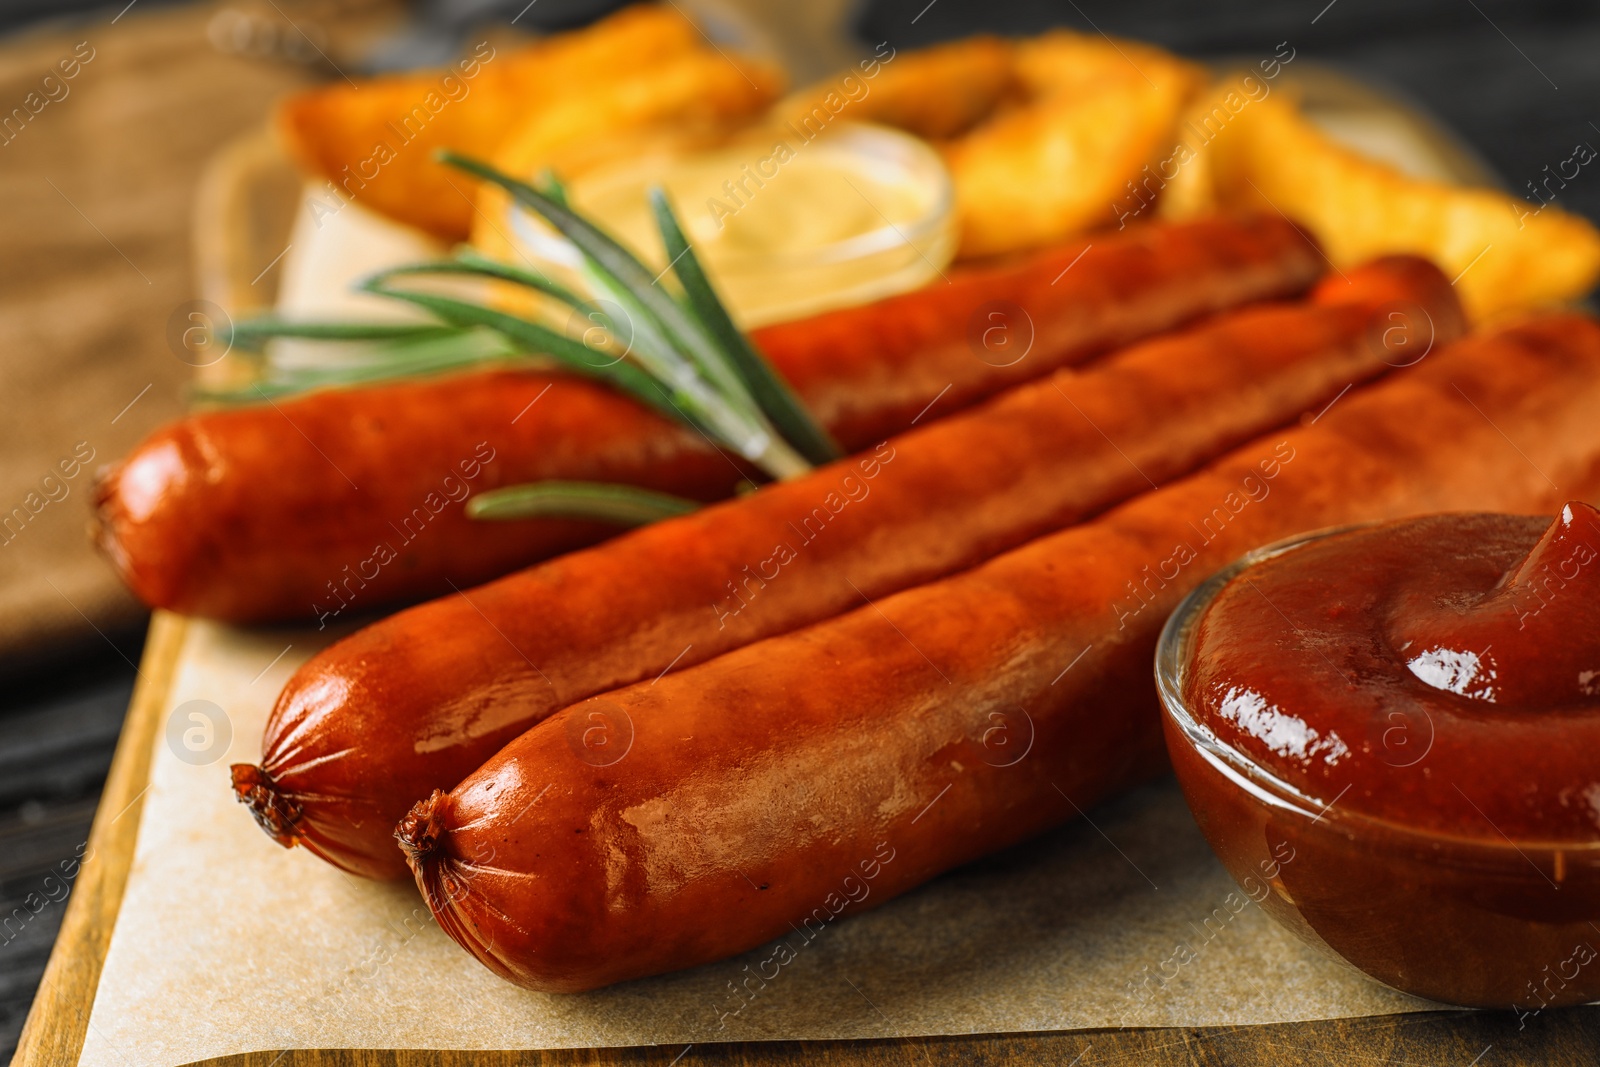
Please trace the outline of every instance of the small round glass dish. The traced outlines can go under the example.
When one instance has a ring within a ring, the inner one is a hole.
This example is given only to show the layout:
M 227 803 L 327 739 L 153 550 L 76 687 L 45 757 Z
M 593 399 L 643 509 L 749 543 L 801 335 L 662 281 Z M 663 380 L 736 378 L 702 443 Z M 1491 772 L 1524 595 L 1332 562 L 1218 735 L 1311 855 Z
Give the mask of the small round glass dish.
M 658 184 L 668 192 L 691 245 L 737 321 L 744 328 L 790 320 L 911 290 L 935 281 L 956 252 L 957 230 L 953 184 L 940 156 L 926 142 L 897 130 L 866 124 L 841 122 L 818 134 L 789 125 L 753 132 L 715 148 L 648 154 L 580 173 L 567 182 L 571 203 L 656 270 L 667 266 L 645 193 Z M 542 222 L 513 207 L 508 234 L 524 253 L 567 271 L 580 266 L 576 251 Z
M 1252 887 L 1267 913 L 1314 948 L 1393 988 L 1436 1001 L 1458 1005 L 1531 1011 L 1600 1000 L 1600 842 L 1550 842 L 1450 835 L 1372 815 L 1342 797 L 1309 795 L 1209 728 L 1188 706 L 1190 674 L 1203 647 L 1199 626 L 1226 587 L 1265 563 L 1337 538 L 1378 529 L 1366 526 L 1319 531 L 1261 548 L 1225 568 L 1194 589 L 1167 621 L 1158 645 L 1155 669 L 1169 754 L 1182 790 L 1203 833 L 1236 882 Z M 1373 760 L 1362 788 L 1400 788 L 1404 779 L 1377 766 L 1421 772 L 1431 736 L 1391 737 L 1383 726 L 1350 747 L 1350 761 Z M 1293 670 L 1295 664 L 1262 656 L 1260 670 Z

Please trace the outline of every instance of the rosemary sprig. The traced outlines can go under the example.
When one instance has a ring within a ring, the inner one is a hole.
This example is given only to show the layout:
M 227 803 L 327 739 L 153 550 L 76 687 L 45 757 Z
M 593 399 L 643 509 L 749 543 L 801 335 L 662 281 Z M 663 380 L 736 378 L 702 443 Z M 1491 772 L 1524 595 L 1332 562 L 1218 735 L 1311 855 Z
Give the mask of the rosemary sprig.
M 497 520 L 547 517 L 598 520 L 629 526 L 641 525 L 686 514 L 698 509 L 699 503 L 688 499 L 631 486 L 609 483 L 550 481 L 511 486 L 474 495 L 467 503 L 467 516 L 477 519 Z
M 449 260 L 391 268 L 363 280 L 359 289 L 424 310 L 437 322 L 418 324 L 292 322 L 269 316 L 234 326 L 231 340 L 242 349 L 258 349 L 275 337 L 366 345 L 352 357 L 325 366 L 284 368 L 268 360 L 262 380 L 247 389 L 209 395 L 219 399 L 248 399 L 305 386 L 344 384 L 531 355 L 547 357 L 568 371 L 604 382 L 673 419 L 694 426 L 710 440 L 777 478 L 793 477 L 841 455 L 841 450 L 734 322 L 712 286 L 662 190 L 650 190 L 651 207 L 670 263 L 659 275 L 569 206 L 565 189 L 553 175 L 543 176 L 542 190 L 454 152 L 440 152 L 438 159 L 504 189 L 518 206 L 542 217 L 579 252 L 588 298 L 540 274 L 462 248 Z M 694 510 L 696 502 L 632 487 L 598 483 L 553 482 L 501 488 L 470 500 L 467 513 L 475 518 L 500 519 L 540 516 L 582 517 L 633 525 Z M 607 343 L 597 346 L 543 322 L 462 298 L 400 284 L 402 279 L 429 276 L 471 276 L 517 285 L 542 295 L 544 311 L 561 305 L 597 322 L 597 298 L 616 304 L 626 321 L 625 338 L 607 321 Z M 659 284 L 669 272 L 677 279 L 681 297 Z
M 584 255 L 594 268 L 593 274 L 632 318 L 636 356 L 654 377 L 677 386 L 691 399 L 683 414 L 704 428 L 712 438 L 780 479 L 804 473 L 811 465 L 779 434 L 733 367 L 733 356 L 722 350 L 690 312 L 659 287 L 647 268 L 620 244 L 567 207 L 559 183 L 554 183 L 554 198 L 483 163 L 443 150 L 438 159 L 503 188 L 517 204 L 541 216 Z
M 843 451 L 820 425 L 744 333 L 737 328 L 706 276 L 661 187 L 649 190 L 651 206 L 673 270 L 682 285 L 690 308 L 702 325 L 726 353 L 747 389 L 783 435 L 814 465 L 841 458 Z
M 409 274 L 461 274 L 511 282 L 537 291 L 573 308 L 583 308 L 587 303 L 583 297 L 545 276 L 484 256 L 469 246 L 461 246 L 455 250 L 453 259 L 385 269 L 377 274 L 386 277 L 397 277 Z
M 670 417 L 676 416 L 675 397 L 656 379 L 627 362 L 608 362 L 596 358 L 594 350 L 560 332 L 511 314 L 459 299 L 387 286 L 387 278 L 398 272 L 386 271 L 365 280 L 359 287 L 365 291 L 405 301 L 429 311 L 446 322 L 458 327 L 483 326 L 497 332 L 523 348 L 551 357 L 564 367 L 581 375 L 601 379 Z M 424 268 L 398 268 L 401 273 L 424 273 Z
M 755 411 L 755 405 L 732 368 L 731 361 L 684 309 L 656 285 L 658 278 L 616 241 L 566 206 L 564 192 L 557 201 L 531 186 L 478 161 L 447 151 L 438 152 L 439 160 L 501 187 L 521 206 L 541 216 L 583 253 L 612 284 L 624 307 L 641 314 L 650 325 L 660 330 L 683 362 L 705 373 L 729 403 Z
M 485 329 L 430 325 L 399 328 L 392 324 L 284 323 L 279 330 L 268 320 L 257 319 L 235 328 L 235 346 L 247 351 L 274 335 L 341 344 L 341 358 L 312 365 L 285 366 L 269 360 L 258 360 L 258 378 L 242 386 L 229 388 L 196 386 L 189 395 L 199 402 L 226 404 L 249 403 L 319 388 L 359 385 L 406 376 L 427 375 L 503 361 L 520 351 L 503 334 Z
M 448 338 L 461 332 L 449 326 L 423 323 L 364 323 L 301 321 L 286 320 L 274 315 L 266 315 L 233 325 L 225 330 L 224 339 L 229 346 L 252 352 L 259 352 L 267 341 L 278 338 L 291 338 L 326 341 L 415 341 Z

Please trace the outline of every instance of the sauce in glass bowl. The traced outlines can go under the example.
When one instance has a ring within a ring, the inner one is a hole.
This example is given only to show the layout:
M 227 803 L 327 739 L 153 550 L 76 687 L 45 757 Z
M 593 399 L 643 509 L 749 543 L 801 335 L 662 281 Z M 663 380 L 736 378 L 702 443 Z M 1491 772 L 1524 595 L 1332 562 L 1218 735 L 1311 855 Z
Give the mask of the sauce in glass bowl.
M 1574 501 L 1555 519 L 1454 513 L 1319 534 L 1259 550 L 1202 584 L 1170 619 L 1156 659 L 1169 751 L 1196 820 L 1236 879 L 1274 867 L 1266 909 L 1298 935 L 1382 982 L 1411 993 L 1460 1005 L 1533 1009 L 1600 1000 L 1600 511 Z
M 656 271 L 667 266 L 646 191 L 658 185 L 668 193 L 689 241 L 734 318 L 744 328 L 790 320 L 907 291 L 936 281 L 955 254 L 957 234 L 953 184 L 941 158 L 928 144 L 899 130 L 859 123 L 843 123 L 807 141 L 788 128 L 750 135 L 718 148 L 639 158 L 577 175 L 567 189 L 573 204 Z M 561 270 L 575 268 L 582 259 L 546 225 L 515 208 L 509 217 L 509 232 L 524 252 Z

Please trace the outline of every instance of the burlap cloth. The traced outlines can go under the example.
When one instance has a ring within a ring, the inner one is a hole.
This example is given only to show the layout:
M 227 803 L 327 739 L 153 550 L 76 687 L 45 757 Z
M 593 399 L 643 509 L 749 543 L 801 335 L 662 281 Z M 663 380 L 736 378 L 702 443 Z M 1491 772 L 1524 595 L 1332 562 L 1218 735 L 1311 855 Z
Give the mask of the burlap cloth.
M 393 6 L 369 3 L 203 3 L 161 7 L 143 1 L 117 17 L 123 0 L 96 17 L 33 29 L 0 41 L 0 414 L 6 425 L 0 447 L 0 561 L 0 678 L 33 673 L 88 653 L 113 654 L 106 641 L 136 633 L 145 615 L 87 541 L 93 471 L 123 454 L 155 426 L 181 412 L 184 385 L 194 372 L 168 347 L 168 319 L 197 294 L 191 267 L 191 214 L 199 177 L 207 159 L 235 135 L 261 125 L 273 100 L 292 87 L 337 73 L 306 45 L 308 36 L 336 61 L 353 34 L 366 34 Z

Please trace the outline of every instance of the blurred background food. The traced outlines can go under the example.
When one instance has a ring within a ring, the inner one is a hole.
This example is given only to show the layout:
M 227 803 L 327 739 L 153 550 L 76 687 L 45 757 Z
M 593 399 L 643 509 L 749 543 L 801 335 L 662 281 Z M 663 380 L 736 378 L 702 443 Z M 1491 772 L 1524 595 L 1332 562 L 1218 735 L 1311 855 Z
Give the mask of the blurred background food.
M 1278 210 L 1310 228 L 1335 266 L 1348 267 L 1371 255 L 1400 251 L 1425 252 L 1455 280 L 1469 313 L 1481 320 L 1522 308 L 1577 299 L 1592 289 L 1600 262 L 1600 236 L 1586 219 L 1554 207 L 1535 206 L 1509 193 L 1418 176 L 1340 143 L 1299 111 L 1291 99 L 1262 97 L 1253 109 L 1234 103 L 1252 101 L 1253 74 L 1224 78 L 1194 105 L 1179 134 L 1191 157 L 1161 192 L 1161 214 L 1179 219 L 1233 209 Z
M 530 173 L 546 167 L 569 171 L 564 154 L 581 150 L 599 135 L 610 151 L 598 158 L 613 158 L 636 149 L 633 133 L 657 127 L 726 127 L 753 117 L 782 91 L 785 75 L 775 66 L 724 56 L 689 21 L 670 8 L 643 6 L 620 12 L 593 29 L 568 33 L 535 43 L 494 45 L 483 40 L 452 66 L 355 83 L 341 82 L 289 98 L 277 112 L 284 143 L 307 172 L 322 176 L 373 209 L 447 240 L 466 239 L 473 229 L 474 204 L 445 166 L 430 158 L 433 150 L 444 146 L 497 162 L 505 169 Z
M 0 914 L 11 914 L 49 868 L 81 842 L 135 671 L 144 616 L 85 538 L 93 473 L 184 407 L 184 387 L 209 356 L 184 344 L 184 331 L 211 314 L 205 272 L 241 279 L 232 298 L 262 305 L 298 286 L 300 308 L 326 297 L 306 259 L 310 234 L 356 223 L 354 213 L 292 219 L 307 190 L 334 184 L 385 222 L 358 232 L 378 259 L 464 239 L 504 254 L 506 204 L 431 163 L 425 149 L 444 143 L 473 150 L 521 173 L 599 174 L 638 154 L 708 151 L 826 115 L 887 125 L 927 140 L 948 168 L 955 195 L 955 258 L 999 256 L 1097 227 L 1264 205 L 1301 220 L 1340 266 L 1386 251 L 1419 250 L 1438 258 L 1479 320 L 1584 294 L 1600 268 L 1600 170 L 1595 161 L 1600 12 L 1561 0 L 1286 5 L 1247 0 L 1198 6 L 1167 0 L 1098 5 L 909 0 L 764 4 L 751 0 L 681 0 L 669 8 L 628 10 L 594 0 L 230 0 L 184 3 L 23 0 L 0 5 L 0 247 L 0 379 L 12 426 L 0 445 L 0 508 L 12 518 L 0 540 L 0 673 L 8 680 L 0 775 Z M 1409 135 L 1310 106 L 1328 97 L 1326 63 L 1436 117 L 1457 134 L 1430 159 L 1395 150 Z M 56 905 L 0 935 L 0 1052 L 14 1039 L 61 913 Z M 276 182 L 280 216 L 233 202 L 209 166 L 220 155 Z M 222 263 L 190 221 L 230 217 L 272 251 L 248 262 Z M 599 28 L 544 42 L 535 38 L 606 16 Z M 1476 188 L 1444 184 L 1446 174 L 1476 173 Z M 383 160 L 385 142 L 407 148 Z
M 1327 101 L 1307 100 L 1307 77 L 1327 74 L 1286 37 L 1255 58 L 1199 64 L 1139 41 L 1061 29 L 1016 38 L 976 35 L 918 50 L 880 41 L 869 55 L 777 100 L 788 76 L 757 33 L 746 31 L 720 46 L 674 8 L 638 6 L 610 15 L 585 29 L 498 51 L 485 39 L 452 66 L 374 80 L 337 82 L 293 96 L 277 109 L 282 148 L 329 191 L 444 241 L 472 238 L 483 250 L 504 257 L 516 252 L 504 193 L 478 189 L 431 158 L 431 149 L 446 144 L 493 160 L 503 171 L 529 178 L 548 170 L 572 181 L 619 162 L 661 156 L 644 171 L 671 171 L 672 161 L 743 137 L 743 154 L 775 175 L 800 146 L 862 121 L 890 126 L 928 141 L 945 160 L 953 187 L 958 260 L 1033 249 L 1085 231 L 1152 219 L 1251 209 L 1278 211 L 1304 224 L 1340 270 L 1384 252 L 1426 253 L 1459 279 L 1466 304 L 1476 319 L 1580 297 L 1600 273 L 1600 231 L 1546 200 L 1558 189 L 1533 185 L 1535 203 L 1497 189 L 1487 172 L 1471 187 L 1433 156 L 1458 150 L 1447 132 L 1423 129 L 1438 151 L 1375 143 L 1371 122 L 1329 122 Z M 708 241 L 750 199 L 758 214 L 772 207 L 755 196 L 766 183 L 730 154 L 725 198 L 707 169 Z M 1553 178 L 1558 186 L 1576 178 L 1595 151 L 1580 143 Z M 801 182 L 790 176 L 782 200 L 795 203 Z M 701 214 L 698 200 L 686 206 L 692 231 Z

